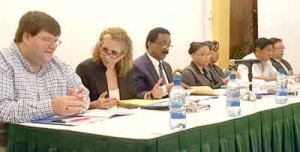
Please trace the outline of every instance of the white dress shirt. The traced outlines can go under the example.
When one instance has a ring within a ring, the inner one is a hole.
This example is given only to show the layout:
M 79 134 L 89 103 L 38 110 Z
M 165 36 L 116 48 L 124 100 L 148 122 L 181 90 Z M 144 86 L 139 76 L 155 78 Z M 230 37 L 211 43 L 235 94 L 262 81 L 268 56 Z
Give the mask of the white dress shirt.
M 119 89 L 115 89 L 117 90 L 109 90 L 109 98 L 114 98 L 118 100 L 120 100 L 120 94 Z
M 159 77 L 159 62 L 163 62 L 161 61 L 156 60 L 154 57 L 152 57 L 148 52 L 146 53 L 153 65 L 154 66 L 156 71 Z M 163 69 L 163 74 L 167 85 L 168 83 L 169 85 L 169 81 L 166 75 L 164 68 Z M 163 95 L 167 95 L 168 93 L 166 87 L 166 85 L 162 86 L 163 91 Z
M 262 63 L 254 63 L 252 67 L 252 69 L 253 77 L 257 77 L 264 76 L 268 77 L 269 76 L 277 77 L 278 73 L 276 69 L 272 65 L 272 64 L 269 60 L 264 63 L 264 68 L 262 68 Z M 246 82 L 248 82 L 248 67 L 246 65 L 240 64 L 237 71 L 241 74 L 241 81 Z M 253 52 L 250 54 L 249 54 L 242 59 L 257 59 L 257 58 Z

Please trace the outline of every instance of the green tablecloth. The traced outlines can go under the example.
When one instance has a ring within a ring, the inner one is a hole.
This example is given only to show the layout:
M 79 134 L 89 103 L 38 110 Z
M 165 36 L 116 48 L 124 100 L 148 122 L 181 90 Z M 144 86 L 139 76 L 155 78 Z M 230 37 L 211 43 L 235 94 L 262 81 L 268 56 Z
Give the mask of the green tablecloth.
M 219 151 L 226 152 L 241 151 L 245 152 L 276 151 L 282 151 L 286 152 L 293 151 L 300 151 L 300 103 L 287 105 L 287 106 L 260 112 L 244 117 L 220 123 L 188 129 L 184 131 L 175 133 L 157 138 L 141 140 L 137 139 L 127 139 L 88 134 L 62 130 L 57 130 L 40 128 L 28 127 L 16 124 L 10 124 L 8 130 L 8 144 L 9 152 L 92 152 L 96 151 L 101 152 L 165 152 L 211 152 Z

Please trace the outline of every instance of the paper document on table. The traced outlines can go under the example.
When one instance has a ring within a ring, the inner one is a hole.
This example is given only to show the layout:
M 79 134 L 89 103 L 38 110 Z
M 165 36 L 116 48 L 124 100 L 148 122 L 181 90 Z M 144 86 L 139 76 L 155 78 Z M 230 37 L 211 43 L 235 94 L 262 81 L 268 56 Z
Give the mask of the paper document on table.
M 134 112 L 130 110 L 126 109 L 123 109 L 117 108 L 115 109 L 111 109 L 105 110 L 97 109 L 89 110 L 86 112 L 82 114 L 79 115 L 89 117 L 95 117 L 108 119 L 112 117 L 119 116 L 123 116 L 130 115 L 134 114 Z
M 218 96 L 217 92 L 211 88 L 207 86 L 193 86 L 191 87 L 193 91 L 192 92 L 191 94 L 196 95 L 205 95 Z
M 159 102 L 158 102 L 142 106 L 140 107 L 144 109 L 157 110 L 167 110 L 169 107 L 169 98 L 164 98 L 159 100 L 161 101 Z
M 122 100 L 118 103 L 122 106 L 136 106 L 138 107 L 145 106 L 157 103 L 159 103 L 165 101 L 161 99 L 159 100 L 151 100 L 135 99 L 131 99 L 127 100 Z
M 33 123 L 46 124 L 60 125 L 73 126 L 83 125 L 86 124 L 98 121 L 103 120 L 103 118 L 96 118 L 80 116 L 53 116 L 55 117 L 51 117 L 44 119 L 43 119 L 32 121 Z

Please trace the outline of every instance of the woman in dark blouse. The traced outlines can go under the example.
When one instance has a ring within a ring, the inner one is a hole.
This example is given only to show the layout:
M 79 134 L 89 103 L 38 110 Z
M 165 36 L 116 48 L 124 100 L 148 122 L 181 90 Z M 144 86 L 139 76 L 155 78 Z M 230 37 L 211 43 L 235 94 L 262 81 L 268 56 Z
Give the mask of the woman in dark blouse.
M 229 81 L 229 77 L 226 77 L 224 72 L 223 71 L 216 63 L 218 61 L 219 57 L 219 42 L 215 41 L 208 41 L 204 42 L 208 45 L 210 52 L 210 64 L 209 62 L 208 66 L 210 69 L 212 75 L 214 75 L 214 76 L 218 82 L 216 83 L 222 83 L 224 86 Z
M 182 72 L 182 82 L 190 86 L 208 86 L 214 89 L 216 88 L 220 88 L 220 87 L 223 83 L 218 82 L 217 78 L 212 75 L 210 69 L 207 67 L 210 62 L 210 52 L 209 48 L 207 44 L 203 42 L 192 42 L 190 45 L 189 51 L 188 52 L 191 56 L 192 57 L 192 61 L 189 66 L 186 67 Z
M 102 32 L 96 45 L 93 51 L 93 58 L 87 59 L 78 65 L 76 69 L 76 73 L 81 77 L 82 81 L 85 86 L 90 92 L 90 98 L 92 102 L 90 105 L 90 109 L 104 109 L 112 107 L 117 105 L 118 101 L 122 99 L 131 99 L 136 98 L 137 94 L 136 94 L 132 77 L 132 69 L 133 65 L 132 60 L 132 43 L 131 39 L 123 29 L 119 28 L 107 28 Z

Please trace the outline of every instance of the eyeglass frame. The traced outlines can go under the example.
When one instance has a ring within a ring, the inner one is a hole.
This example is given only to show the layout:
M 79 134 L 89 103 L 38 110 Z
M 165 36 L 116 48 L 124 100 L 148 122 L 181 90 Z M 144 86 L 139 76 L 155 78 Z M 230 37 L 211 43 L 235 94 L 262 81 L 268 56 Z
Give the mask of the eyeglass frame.
M 194 52 L 194 53 L 196 56 L 200 56 L 204 57 L 202 56 L 209 57 L 207 56 L 211 57 L 211 54 L 209 53 L 198 53 Z
M 99 51 L 99 54 L 103 56 L 108 56 L 113 59 L 115 59 L 119 57 L 124 53 L 122 52 L 118 52 L 114 50 L 109 50 L 109 49 L 105 47 L 101 47 Z
M 169 48 L 169 49 L 173 48 L 173 45 L 171 43 L 163 42 L 152 42 L 159 46 L 163 48 Z
M 283 47 L 273 47 L 273 49 L 285 49 L 285 46 L 281 46 Z
M 56 47 L 61 46 L 59 45 L 63 42 L 61 40 L 57 39 L 50 40 L 50 39 L 37 35 L 37 37 L 44 41 L 48 43 L 49 47 L 50 46 L 54 44 L 56 44 Z

